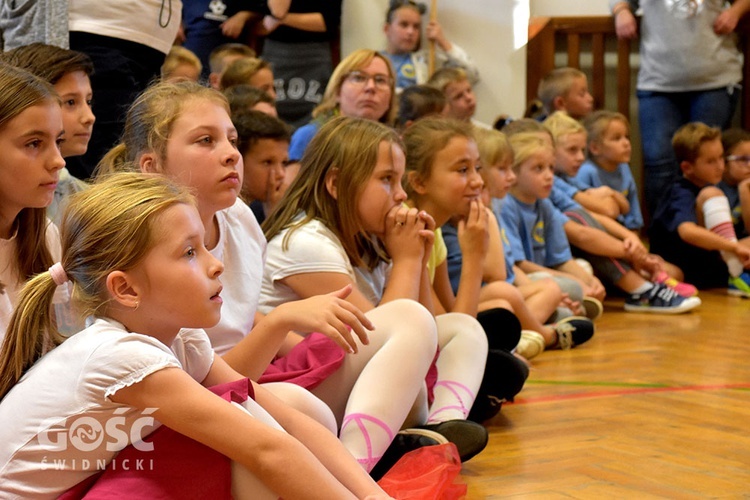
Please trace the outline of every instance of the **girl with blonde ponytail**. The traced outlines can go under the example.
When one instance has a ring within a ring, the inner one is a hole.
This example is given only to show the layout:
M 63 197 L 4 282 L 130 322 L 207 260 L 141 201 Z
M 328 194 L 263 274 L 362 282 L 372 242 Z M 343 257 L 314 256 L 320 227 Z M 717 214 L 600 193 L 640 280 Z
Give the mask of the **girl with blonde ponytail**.
M 237 498 L 365 498 L 376 500 L 388 498 L 331 433 L 310 418 L 284 405 L 264 389 L 244 378 L 214 354 L 204 329 L 213 326 L 221 317 L 223 264 L 210 254 L 203 243 L 204 230 L 192 195 L 162 176 L 126 173 L 116 174 L 71 197 L 62 219 L 62 259 L 30 281 L 22 290 L 0 357 L 0 481 L 4 494 L 21 498 L 58 496 L 108 465 L 110 472 L 129 467 L 117 462 L 119 452 L 129 445 L 158 448 L 166 443 L 152 425 L 143 427 L 143 418 L 163 424 L 178 434 L 170 440 L 190 438 L 232 459 L 232 497 Z M 71 281 L 75 306 L 91 317 L 90 326 L 60 344 L 49 311 L 56 286 Z M 164 460 L 128 474 L 129 485 L 144 495 L 163 479 L 164 472 L 181 466 Z M 240 394 L 248 396 L 241 406 L 231 404 L 205 387 L 230 383 L 234 402 Z M 198 470 L 199 480 L 217 481 L 216 477 L 201 477 Z

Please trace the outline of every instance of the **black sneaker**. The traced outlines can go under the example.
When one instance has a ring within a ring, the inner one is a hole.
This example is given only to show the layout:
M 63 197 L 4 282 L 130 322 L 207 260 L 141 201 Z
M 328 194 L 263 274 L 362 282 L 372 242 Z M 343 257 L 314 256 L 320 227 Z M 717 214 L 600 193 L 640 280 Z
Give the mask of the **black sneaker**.
M 553 328 L 557 334 L 558 338 L 557 342 L 554 346 L 554 348 L 566 350 L 584 343 L 594 336 L 594 326 L 591 320 L 587 318 L 579 316 L 571 316 L 561 320 L 554 325 Z
M 488 339 L 488 344 L 490 349 L 501 349 L 510 352 L 516 347 L 521 337 L 522 328 L 520 322 L 515 314 L 509 310 L 501 308 L 494 308 L 477 313 L 477 319 L 483 328 Z
M 512 354 L 500 349 L 489 349 L 483 379 L 468 417 L 472 421 L 481 423 L 492 418 L 499 412 L 503 401 L 511 401 L 521 391 L 529 374 L 529 368 L 525 363 Z
M 448 440 L 456 445 L 462 462 L 467 461 L 482 451 L 486 446 L 488 442 L 488 433 L 485 427 L 473 421 L 456 419 L 438 423 L 421 426 L 418 428 L 428 430 L 439 433 Z
M 443 444 L 450 442 L 444 436 L 437 432 L 428 429 L 416 428 L 399 431 L 389 446 L 382 457 L 371 471 L 370 476 L 377 481 L 391 469 L 402 456 L 409 452 L 425 446 L 431 446 Z
M 701 300 L 697 297 L 684 297 L 678 294 L 674 289 L 670 288 L 665 284 L 654 284 L 652 288 L 641 294 L 634 294 L 627 298 L 624 305 L 625 311 L 632 312 L 640 312 L 666 314 L 680 314 L 691 310 L 701 305 Z

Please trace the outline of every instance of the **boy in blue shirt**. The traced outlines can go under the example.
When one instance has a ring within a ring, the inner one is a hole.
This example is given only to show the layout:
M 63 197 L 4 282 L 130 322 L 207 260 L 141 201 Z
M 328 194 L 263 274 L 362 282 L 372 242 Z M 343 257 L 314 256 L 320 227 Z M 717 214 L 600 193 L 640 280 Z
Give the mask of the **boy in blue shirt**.
M 650 230 L 651 246 L 652 250 L 680 267 L 684 272 L 686 279 L 700 288 L 726 286 L 728 273 L 729 294 L 750 297 L 750 275 L 746 270 L 750 265 L 750 237 L 738 242 L 732 222 L 731 210 L 726 195 L 715 185 L 721 181 L 724 170 L 724 155 L 720 131 L 697 121 L 681 127 L 675 134 L 672 142 L 683 176 L 674 182 L 656 209 Z

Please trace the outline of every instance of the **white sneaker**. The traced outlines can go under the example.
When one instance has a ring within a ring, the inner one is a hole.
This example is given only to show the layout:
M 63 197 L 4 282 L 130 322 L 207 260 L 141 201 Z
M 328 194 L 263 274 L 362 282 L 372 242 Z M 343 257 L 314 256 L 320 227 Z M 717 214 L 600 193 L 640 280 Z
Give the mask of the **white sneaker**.
M 540 333 L 530 330 L 522 330 L 521 334 L 521 338 L 515 350 L 516 353 L 522 356 L 526 359 L 529 360 L 537 356 L 543 352 L 545 348 L 545 339 Z

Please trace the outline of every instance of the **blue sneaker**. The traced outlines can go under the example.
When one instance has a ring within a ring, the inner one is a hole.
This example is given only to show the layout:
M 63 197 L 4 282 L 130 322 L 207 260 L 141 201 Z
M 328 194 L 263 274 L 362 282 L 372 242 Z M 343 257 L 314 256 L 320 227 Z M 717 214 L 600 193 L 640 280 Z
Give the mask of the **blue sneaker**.
M 641 294 L 632 294 L 625 302 L 624 307 L 625 311 L 664 314 L 680 314 L 691 310 L 697 307 L 701 304 L 701 300 L 697 297 L 691 297 L 687 298 L 680 295 L 674 290 L 663 284 L 654 284 L 652 288 Z
M 745 298 L 750 298 L 750 273 L 744 271 L 740 276 L 736 277 L 730 277 L 728 281 L 728 294 Z

